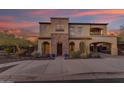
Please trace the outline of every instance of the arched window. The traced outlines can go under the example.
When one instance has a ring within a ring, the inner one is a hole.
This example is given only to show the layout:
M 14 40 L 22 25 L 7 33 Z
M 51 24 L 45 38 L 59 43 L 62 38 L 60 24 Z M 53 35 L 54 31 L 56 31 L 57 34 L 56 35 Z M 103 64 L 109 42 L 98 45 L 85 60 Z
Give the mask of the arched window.
M 50 51 L 50 46 L 49 42 L 43 42 L 42 47 L 42 51 L 43 55 L 48 55 Z
M 70 52 L 74 52 L 75 47 L 75 43 L 74 42 L 70 42 L 69 45 Z

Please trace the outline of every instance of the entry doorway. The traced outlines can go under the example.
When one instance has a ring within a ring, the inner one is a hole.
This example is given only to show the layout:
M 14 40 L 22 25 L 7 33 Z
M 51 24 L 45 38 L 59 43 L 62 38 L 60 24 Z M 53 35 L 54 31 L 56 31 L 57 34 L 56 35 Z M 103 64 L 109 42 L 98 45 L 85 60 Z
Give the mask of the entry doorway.
M 57 43 L 57 56 L 62 56 L 62 43 Z

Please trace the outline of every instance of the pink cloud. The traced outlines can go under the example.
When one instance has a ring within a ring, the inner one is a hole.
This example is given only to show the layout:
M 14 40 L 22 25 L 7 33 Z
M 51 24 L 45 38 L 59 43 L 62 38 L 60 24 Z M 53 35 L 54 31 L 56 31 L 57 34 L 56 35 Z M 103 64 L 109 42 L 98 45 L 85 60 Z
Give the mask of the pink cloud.
M 54 12 L 56 12 L 56 10 L 52 10 L 48 9 L 50 10 L 33 10 L 30 12 L 28 12 L 28 14 L 35 15 L 41 15 L 50 14 Z
M 95 15 L 97 16 L 95 17 L 90 21 L 93 22 L 103 22 L 108 23 L 122 18 L 121 15 L 124 15 L 124 10 L 122 9 L 99 9 L 95 10 L 92 10 L 80 12 L 78 12 L 72 16 L 77 17 L 81 17 L 91 15 L 89 16 Z M 98 16 L 96 15 L 100 14 L 100 16 Z
M 117 15 L 117 14 L 121 15 L 124 14 L 124 10 L 122 9 L 103 9 L 101 10 L 91 10 L 87 11 L 79 12 L 73 15 L 74 16 L 76 17 L 81 16 L 91 15 L 104 14 L 113 14 Z
M 0 16 L 0 19 L 5 20 L 12 20 L 16 18 L 13 16 Z
M 64 16 L 68 17 L 71 16 L 69 17 L 73 17 L 73 14 L 77 13 L 79 10 L 75 10 L 74 8 L 74 10 L 70 9 L 71 10 L 59 9 L 61 10 L 57 9 L 45 9 L 41 10 L 33 10 L 26 13 L 26 15 L 33 16 L 34 17 L 38 16 L 39 17 L 49 18 L 50 17 L 58 16 L 61 17 L 59 16 L 66 17 Z
M 30 30 L 30 34 L 29 31 L 21 29 L 0 29 L 0 32 L 3 32 L 8 34 L 12 34 L 16 36 L 38 36 L 38 35 L 37 31 Z
M 117 15 L 105 15 L 101 16 L 98 16 L 90 21 L 91 22 L 98 22 L 101 23 L 99 22 L 104 23 L 109 23 L 113 21 L 121 19 L 123 17 L 121 17 Z
M 0 27 L 8 27 L 15 28 L 19 28 L 32 27 L 37 26 L 39 24 L 36 22 L 30 22 L 26 21 L 16 22 L 11 22 L 5 21 L 7 22 L 3 21 L 5 22 L 0 22 Z

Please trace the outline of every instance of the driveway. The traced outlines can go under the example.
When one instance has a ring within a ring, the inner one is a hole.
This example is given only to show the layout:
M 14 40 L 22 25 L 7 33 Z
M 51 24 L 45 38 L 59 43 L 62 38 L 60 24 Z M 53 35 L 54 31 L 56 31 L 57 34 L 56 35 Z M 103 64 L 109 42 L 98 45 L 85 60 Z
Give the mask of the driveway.
M 54 60 L 32 60 L 20 61 L 6 64 L 2 64 L 0 65 L 0 69 L 4 67 L 11 66 L 10 68 L 0 73 L 0 80 L 3 81 L 36 81 L 41 80 L 39 81 L 64 80 L 72 80 L 89 79 L 97 79 L 114 78 L 124 78 L 124 57 L 114 57 L 98 59 L 74 59 L 64 60 L 64 58 L 60 57 L 58 57 Z

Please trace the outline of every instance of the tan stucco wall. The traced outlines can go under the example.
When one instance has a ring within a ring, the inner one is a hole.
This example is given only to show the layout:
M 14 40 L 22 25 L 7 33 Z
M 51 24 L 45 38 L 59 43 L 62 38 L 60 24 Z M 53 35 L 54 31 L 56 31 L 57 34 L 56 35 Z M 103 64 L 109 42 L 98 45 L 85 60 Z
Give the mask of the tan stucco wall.
M 51 35 L 51 24 L 40 24 L 40 37 L 50 37 Z M 47 30 L 41 30 L 41 26 L 43 25 L 47 26 Z
M 82 31 L 83 30 L 80 34 L 76 34 L 73 36 L 70 37 L 85 37 L 83 36 L 87 37 L 85 36 L 90 36 L 90 29 L 93 28 L 101 28 L 103 32 L 103 35 L 107 35 L 107 26 L 105 25 L 84 25 L 86 24 L 82 25 L 68 25 L 68 20 L 61 20 L 63 21 L 55 19 L 51 21 L 51 24 L 40 24 L 40 26 L 45 25 L 47 26 L 47 30 L 43 31 L 45 30 L 40 30 L 40 36 L 43 37 L 51 37 L 51 33 L 69 33 L 69 35 L 73 32 L 68 31 L 72 26 L 75 30 L 79 28 L 80 27 L 82 27 Z M 56 26 L 59 22 L 60 23 L 64 25 L 64 31 L 59 31 L 61 32 L 57 31 L 56 30 Z
M 65 33 L 70 35 L 70 33 L 71 33 L 69 29 L 70 27 L 74 27 L 76 29 L 80 27 L 81 27 L 83 31 L 79 34 L 75 34 L 73 37 L 81 38 L 88 37 L 93 38 L 90 40 L 69 40 L 69 42 L 73 41 L 75 44 L 75 51 L 79 50 L 79 45 L 81 41 L 87 42 L 86 43 L 87 49 L 87 53 L 90 53 L 90 49 L 89 51 L 90 47 L 89 49 L 91 43 L 100 42 L 104 42 L 111 43 L 111 53 L 112 55 L 116 55 L 118 54 L 117 43 L 117 39 L 116 37 L 108 36 L 107 35 L 107 25 L 105 24 L 106 25 L 102 24 L 96 24 L 98 25 L 94 24 L 69 24 L 69 19 L 67 18 L 53 18 L 52 17 L 51 22 L 47 23 L 43 24 L 45 23 L 41 23 L 40 26 L 42 25 L 46 25 L 47 26 L 47 30 L 46 31 L 42 31 L 40 28 L 40 37 L 51 37 L 51 34 L 60 33 L 60 34 Z M 103 35 L 98 35 L 96 36 L 90 35 L 90 29 L 92 28 L 101 28 L 103 32 Z M 50 44 L 50 49 L 51 47 L 51 39 L 47 40 L 49 39 L 43 40 L 45 39 L 40 40 L 42 39 L 39 39 L 38 46 L 38 52 L 42 53 L 42 44 L 44 41 L 48 41 Z M 61 24 L 64 25 L 64 31 L 56 31 L 56 26 L 57 24 Z

